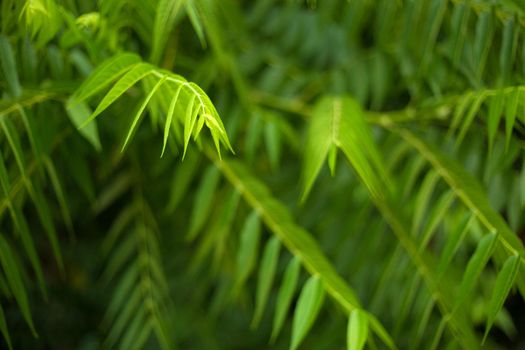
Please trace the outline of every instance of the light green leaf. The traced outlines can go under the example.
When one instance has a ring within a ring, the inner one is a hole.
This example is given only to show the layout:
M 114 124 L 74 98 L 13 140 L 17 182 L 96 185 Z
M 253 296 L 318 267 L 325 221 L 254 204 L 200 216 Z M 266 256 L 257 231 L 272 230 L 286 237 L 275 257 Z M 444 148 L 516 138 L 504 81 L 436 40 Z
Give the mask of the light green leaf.
M 489 307 L 485 333 L 483 341 L 485 340 L 496 317 L 503 305 L 518 275 L 520 265 L 519 256 L 510 256 L 503 265 L 500 272 L 497 277 L 494 288 Z
M 201 106 L 195 106 L 195 102 L 197 98 L 197 95 L 192 95 L 186 107 L 185 115 L 184 128 L 184 138 L 183 159 L 184 159 L 191 136 L 194 129 L 197 118 L 197 114 Z M 196 111 L 194 114 L 194 110 Z
M 159 80 L 149 92 L 147 96 L 145 97 L 134 118 L 126 137 L 124 144 L 123 143 L 122 151 L 125 149 L 130 139 L 133 134 L 142 115 L 147 105 L 159 87 L 166 81 L 167 77 L 165 76 Z
M 469 296 L 478 278 L 493 252 L 497 241 L 497 234 L 491 233 L 482 238 L 477 247 L 476 250 L 468 263 L 460 286 L 454 309 L 460 308 Z
M 83 127 L 98 116 L 102 112 L 137 82 L 153 72 L 154 68 L 150 64 L 144 63 L 137 63 L 116 83 L 104 97 L 91 116 L 83 123 L 81 127 Z
M 101 145 L 99 137 L 97 124 L 96 121 L 93 121 L 82 128 L 80 128 L 83 123 L 88 119 L 92 112 L 86 103 L 76 101 L 70 98 L 66 103 L 65 107 L 68 117 L 79 132 L 97 151 L 101 151 Z
M 311 276 L 308 280 L 302 290 L 297 303 L 295 310 L 292 328 L 292 336 L 290 349 L 293 350 L 297 349 L 301 342 L 302 342 L 312 326 L 320 310 L 324 300 L 324 294 L 325 294 L 322 280 L 317 276 Z
M 171 100 L 168 110 L 168 111 L 166 119 L 164 131 L 163 146 L 161 154 L 161 158 L 163 156 L 167 143 L 168 138 L 171 128 L 172 121 L 174 114 L 176 105 L 178 101 L 180 92 L 184 84 L 180 84 Z
M 363 349 L 367 339 L 368 333 L 368 317 L 366 313 L 359 309 L 354 309 L 350 314 L 348 323 L 347 334 L 347 350 L 359 350 Z
M 341 149 L 345 154 L 357 173 L 373 195 L 379 197 L 385 196 L 383 192 L 386 187 L 386 173 L 375 145 L 369 128 L 364 119 L 363 113 L 357 101 L 347 97 L 340 98 L 334 97 L 325 97 L 318 102 L 313 111 L 308 131 L 303 168 L 303 190 L 302 201 L 305 200 L 331 148 L 335 146 Z
M 138 55 L 130 53 L 121 53 L 123 54 L 118 54 L 105 61 L 96 68 L 82 84 L 75 93 L 72 99 L 77 102 L 80 102 L 94 95 L 105 88 L 120 76 L 142 61 Z
M 270 291 L 272 286 L 276 271 L 280 248 L 281 244 L 278 238 L 274 236 L 267 243 L 265 247 L 259 269 L 254 316 L 252 322 L 252 327 L 258 326 L 264 312 Z
M 282 328 L 292 301 L 296 288 L 299 276 L 301 264 L 299 258 L 295 256 L 289 262 L 283 277 L 281 286 L 277 298 L 276 310 L 274 316 L 272 333 L 270 342 L 273 343 L 279 334 Z
M 253 211 L 246 219 L 240 234 L 240 242 L 236 262 L 236 288 L 241 288 L 253 270 L 257 261 L 258 248 L 260 239 L 260 235 L 261 229 L 259 216 L 257 212 Z
M 198 37 L 202 47 L 205 48 L 206 46 L 206 40 L 203 27 L 202 20 L 198 11 L 197 7 L 194 2 L 196 0 L 187 0 L 185 5 L 187 14 L 194 29 Z
M 210 210 L 215 192 L 220 179 L 220 174 L 217 168 L 211 165 L 205 172 L 199 185 L 190 219 L 190 227 L 188 235 L 188 240 L 193 240 L 204 226 Z

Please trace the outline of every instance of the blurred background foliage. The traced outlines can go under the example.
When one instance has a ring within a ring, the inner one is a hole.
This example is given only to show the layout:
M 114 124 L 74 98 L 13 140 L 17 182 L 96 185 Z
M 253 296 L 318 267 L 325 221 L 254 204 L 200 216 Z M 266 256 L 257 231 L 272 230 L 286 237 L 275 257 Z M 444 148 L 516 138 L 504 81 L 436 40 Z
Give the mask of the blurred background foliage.
M 519 349 L 525 346 L 524 270 L 525 140 L 525 2 L 521 0 L 307 0 L 157 0 L 1 0 L 0 51 L 0 347 L 18 349 L 96 349 L 100 348 L 193 349 L 345 349 L 396 347 L 400 349 Z

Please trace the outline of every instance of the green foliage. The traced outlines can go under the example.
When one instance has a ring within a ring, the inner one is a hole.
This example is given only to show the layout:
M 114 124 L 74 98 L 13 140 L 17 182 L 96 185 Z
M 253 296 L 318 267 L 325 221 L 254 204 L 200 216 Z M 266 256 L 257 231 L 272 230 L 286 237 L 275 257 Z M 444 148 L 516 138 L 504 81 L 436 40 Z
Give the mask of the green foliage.
M 253 1 L 244 3 L 228 0 L 105 0 L 99 1 L 3 0 L 0 12 L 0 346 L 11 349 L 38 348 L 206 349 L 271 348 L 359 349 L 520 348 L 525 340 L 520 330 L 524 296 L 525 122 L 525 86 L 524 5 L 522 1 L 456 0 Z

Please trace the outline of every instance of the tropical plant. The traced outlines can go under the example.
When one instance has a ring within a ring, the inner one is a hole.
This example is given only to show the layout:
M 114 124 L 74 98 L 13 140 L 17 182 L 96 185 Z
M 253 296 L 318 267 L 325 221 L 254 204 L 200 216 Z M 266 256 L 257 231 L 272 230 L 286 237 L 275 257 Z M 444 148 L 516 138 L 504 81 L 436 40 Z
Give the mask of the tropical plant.
M 3 0 L 1 4 L 0 69 L 0 342 L 5 348 L 238 349 L 272 348 L 309 349 L 434 349 L 519 348 L 524 345 L 525 252 L 524 247 L 525 149 L 525 2 L 521 0 L 330 0 L 318 1 L 148 0 Z

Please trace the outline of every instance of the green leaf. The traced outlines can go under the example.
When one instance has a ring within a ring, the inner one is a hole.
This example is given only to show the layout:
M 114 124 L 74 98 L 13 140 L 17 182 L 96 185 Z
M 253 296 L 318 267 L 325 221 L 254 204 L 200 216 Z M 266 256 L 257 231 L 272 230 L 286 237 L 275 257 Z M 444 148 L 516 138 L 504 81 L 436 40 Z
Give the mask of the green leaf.
M 493 252 L 497 241 L 497 234 L 491 233 L 482 238 L 477 247 L 476 250 L 468 263 L 460 286 L 454 309 L 460 308 L 469 296 L 478 278 Z
M 256 297 L 256 303 L 254 315 L 252 322 L 252 327 L 258 326 L 264 312 L 270 291 L 272 286 L 276 271 L 280 248 L 281 244 L 278 238 L 274 236 L 267 243 L 265 247 L 259 269 Z
M 147 96 L 144 99 L 135 116 L 128 132 L 124 143 L 122 148 L 122 152 L 125 149 L 129 141 L 135 130 L 144 110 L 159 87 L 166 81 L 167 77 L 165 76 L 159 80 L 149 92 Z
M 481 92 L 476 94 L 468 112 L 464 120 L 459 134 L 456 140 L 456 145 L 460 145 L 462 141 L 469 129 L 480 108 L 486 97 L 486 92 Z
M 257 256 L 261 229 L 259 216 L 257 212 L 253 211 L 246 219 L 240 234 L 240 245 L 237 253 L 236 268 L 236 288 L 241 288 L 253 270 L 257 261 Z
M 175 168 L 172 182 L 170 192 L 169 200 L 166 206 L 166 214 L 172 214 L 179 204 L 185 197 L 185 195 L 189 189 L 199 167 L 200 161 L 199 163 L 200 157 L 195 153 L 190 152 L 185 161 Z
M 31 330 L 34 336 L 37 336 L 32 319 L 27 294 L 21 277 L 21 273 L 18 266 L 19 266 L 12 253 L 11 248 L 2 233 L 0 236 L 0 262 L 12 293 L 18 304 L 24 318 Z
M 7 326 L 3 309 L 1 305 L 0 306 L 0 330 L 2 333 L 9 349 L 12 350 L 14 350 L 13 349 L 9 333 Z
M 49 157 L 45 155 L 44 160 L 44 164 L 46 169 L 52 186 L 55 192 L 59 205 L 62 215 L 64 222 L 69 232 L 73 233 L 73 225 L 70 212 L 69 211 L 69 206 L 63 189 L 54 165 Z
M 270 342 L 273 343 L 279 334 L 282 328 L 292 301 L 296 288 L 299 276 L 301 264 L 299 257 L 293 257 L 289 263 L 284 274 L 277 298 L 276 310 L 274 316 L 272 333 Z
M 456 194 L 477 217 L 484 226 L 490 231 L 498 233 L 498 239 L 509 253 L 511 255 L 519 254 L 521 260 L 525 259 L 525 252 L 522 241 L 514 234 L 500 214 L 491 207 L 485 191 L 477 179 L 468 172 L 455 160 L 444 155 L 436 148 L 406 129 L 396 128 L 391 128 L 401 135 L 410 145 L 418 150 L 432 165 L 440 175 L 449 185 L 453 189 Z
M 86 103 L 76 101 L 71 98 L 66 101 L 65 107 L 68 117 L 79 132 L 97 151 L 101 151 L 101 145 L 96 121 L 93 121 L 81 128 L 81 125 L 88 119 L 92 112 Z
M 507 99 L 505 105 L 505 123 L 506 145 L 507 150 L 510 142 L 518 109 L 518 105 L 521 94 L 520 90 L 518 88 L 514 88 L 507 96 Z
M 485 333 L 483 341 L 484 342 L 497 315 L 504 303 L 518 275 L 520 265 L 519 256 L 510 256 L 505 262 L 500 272 L 497 277 L 494 288 L 489 307 Z
M 186 12 L 195 31 L 198 37 L 202 47 L 205 48 L 206 46 L 206 40 L 203 27 L 202 20 L 198 11 L 197 7 L 194 2 L 196 0 L 187 0 L 185 6 Z
M 370 131 L 364 119 L 363 113 L 357 101 L 350 98 L 325 97 L 317 103 L 312 114 L 311 121 L 308 130 L 307 141 L 303 166 L 303 190 L 302 201 L 305 200 L 331 148 L 335 146 L 343 151 L 363 182 L 374 196 L 381 197 L 386 186 L 386 172 L 381 161 Z
M 313 275 L 319 275 L 323 280 L 323 284 L 328 294 L 348 313 L 356 308 L 360 308 L 360 304 L 355 293 L 348 285 L 345 280 L 340 277 L 311 234 L 303 229 L 295 223 L 287 207 L 271 196 L 268 189 L 256 178 L 252 176 L 249 172 L 241 163 L 231 160 L 219 160 L 215 158 L 210 150 L 206 149 L 207 156 L 213 160 L 230 183 L 239 191 L 250 206 L 257 209 L 262 219 L 271 232 L 276 235 L 291 252 L 300 259 L 305 269 Z M 376 320 L 374 331 L 383 332 L 380 336 L 390 348 L 395 348 L 391 339 L 380 323 Z M 369 315 L 369 319 L 374 316 Z
M 193 240 L 201 230 L 205 223 L 212 204 L 213 198 L 220 179 L 220 174 L 217 168 L 211 165 L 205 172 L 202 177 L 201 183 L 199 185 L 190 219 L 190 227 L 188 235 L 188 240 Z
M 320 310 L 324 300 L 324 289 L 322 280 L 317 276 L 311 276 L 308 280 L 302 290 L 295 309 L 292 327 L 292 336 L 290 349 L 293 350 L 297 349 L 301 342 L 302 342 L 312 326 Z
M 515 58 L 517 39 L 515 28 L 515 22 L 514 17 L 506 20 L 503 24 L 501 47 L 499 59 L 499 63 L 502 81 L 502 85 L 503 84 L 507 85 L 513 62 Z
M 418 233 L 422 223 L 425 215 L 435 187 L 439 179 L 439 175 L 433 171 L 429 171 L 425 177 L 421 185 L 415 200 L 413 221 L 412 222 L 412 230 L 413 234 Z
M 22 176 L 25 180 L 27 179 L 26 166 L 24 155 L 18 134 L 16 129 L 13 125 L 10 119 L 6 118 L 0 118 L 0 125 L 1 125 L 8 142 L 12 150 L 17 164 L 20 172 Z M 26 181 L 26 186 L 27 184 L 29 191 L 31 187 L 30 183 Z
M 493 146 L 495 137 L 499 126 L 503 110 L 504 96 L 503 91 L 497 91 L 495 95 L 491 97 L 489 104 L 488 125 L 488 131 L 489 151 L 491 151 Z
M 492 11 L 484 11 L 480 13 L 476 23 L 475 36 L 473 47 L 473 57 L 475 65 L 475 73 L 479 80 L 481 80 L 481 76 L 483 73 L 486 61 L 489 51 L 491 45 L 492 37 Z
M 367 339 L 368 333 L 368 317 L 366 313 L 359 309 L 354 309 L 350 314 L 348 323 L 347 334 L 347 350 L 359 350 L 363 349 Z
M 270 162 L 271 167 L 274 171 L 278 169 L 281 151 L 281 137 L 279 129 L 277 123 L 271 118 L 265 123 L 264 130 L 264 134 L 266 149 Z
M 22 89 L 20 84 L 18 75 L 17 70 L 15 57 L 13 52 L 12 47 L 7 37 L 3 35 L 0 35 L 0 66 L 1 66 L 3 75 L 7 84 L 8 89 L 12 97 L 20 97 L 22 93 Z
M 201 106 L 195 106 L 195 102 L 197 98 L 197 95 L 192 95 L 186 107 L 185 115 L 184 128 L 184 138 L 183 159 L 185 157 L 188 145 L 197 120 L 197 114 Z
M 160 0 L 157 4 L 153 27 L 152 49 L 151 56 L 151 62 L 158 63 L 164 50 L 169 36 L 181 7 L 187 0 Z
M 133 68 L 126 73 L 110 90 L 104 97 L 95 110 L 88 119 L 83 123 L 81 127 L 83 127 L 94 119 L 137 82 L 153 72 L 154 68 L 150 64 L 144 63 L 137 63 Z
M 467 215 L 465 215 L 456 227 L 449 234 L 444 248 L 440 255 L 440 258 L 437 269 L 438 274 L 441 275 L 445 272 L 451 262 L 454 255 L 461 244 L 469 229 L 469 225 L 473 217 L 472 213 Z
M 130 53 L 122 53 L 116 55 L 105 61 L 96 68 L 82 84 L 75 93 L 71 99 L 77 102 L 80 102 L 94 95 L 105 88 L 123 74 L 142 61 L 138 55 Z
M 168 138 L 171 128 L 172 121 L 174 114 L 176 105 L 179 99 L 179 95 L 181 90 L 184 84 L 180 84 L 171 100 L 168 110 L 168 111 L 165 124 L 164 133 L 163 146 L 161 154 L 161 158 L 163 156 L 167 143 Z

